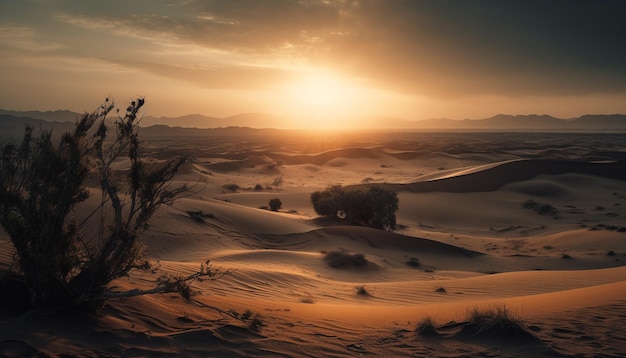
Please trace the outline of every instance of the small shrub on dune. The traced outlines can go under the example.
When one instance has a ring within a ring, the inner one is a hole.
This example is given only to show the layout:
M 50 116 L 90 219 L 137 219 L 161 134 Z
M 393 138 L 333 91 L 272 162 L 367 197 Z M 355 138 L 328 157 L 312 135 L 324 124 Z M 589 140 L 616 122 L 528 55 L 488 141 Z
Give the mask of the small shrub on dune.
M 417 323 L 415 331 L 418 335 L 427 336 L 434 336 L 438 335 L 437 329 L 433 319 L 430 317 L 425 317 Z
M 364 254 L 360 253 L 351 254 L 347 252 L 339 250 L 330 251 L 325 254 L 324 260 L 330 267 L 337 268 L 362 267 L 367 266 L 368 262 Z
M 551 216 L 555 219 L 560 218 L 558 210 L 550 204 L 542 204 L 535 201 L 531 199 L 529 199 L 522 204 L 523 208 L 532 210 L 541 215 Z
M 226 314 L 231 315 L 229 316 L 233 317 L 237 319 L 240 319 L 240 315 L 239 312 L 236 311 L 231 309 L 231 310 L 226 311 Z
M 254 318 L 251 320 L 249 325 L 250 329 L 257 331 L 258 331 L 265 325 L 262 320 L 262 316 L 260 314 L 256 314 Z
M 483 336 L 504 339 L 511 338 L 509 339 L 537 340 L 534 336 L 523 327 L 521 318 L 511 312 L 511 310 L 504 305 L 496 305 L 483 308 L 474 308 L 468 311 L 468 321 L 461 331 L 461 333 L 477 336 Z
M 398 198 L 396 193 L 380 186 L 355 186 L 345 188 L 339 185 L 328 188 L 323 191 L 317 191 L 312 193 L 310 197 L 315 212 L 319 215 L 330 217 L 338 217 L 354 224 L 362 225 L 384 230 L 393 231 L 396 227 L 396 218 L 395 213 L 398 209 Z
M 274 198 L 269 201 L 269 206 L 272 211 L 277 211 L 282 208 L 282 204 L 281 200 L 277 198 Z
M 415 268 L 419 268 L 421 267 L 421 263 L 419 259 L 414 257 L 412 257 L 405 263 L 409 266 Z
M 241 316 L 242 321 L 243 320 L 246 320 L 250 318 L 251 316 L 252 318 L 253 312 L 251 310 L 247 309 Z
M 234 184 L 234 183 L 232 184 L 227 184 L 223 185 L 223 188 L 227 189 L 233 192 L 235 192 L 241 189 L 241 188 L 238 184 Z
M 279 188 L 283 185 L 283 177 L 277 177 L 273 180 L 272 185 L 273 187 L 278 189 Z
M 370 294 L 365 287 L 366 286 L 360 285 L 355 287 L 355 291 L 357 295 L 366 296 L 370 296 Z

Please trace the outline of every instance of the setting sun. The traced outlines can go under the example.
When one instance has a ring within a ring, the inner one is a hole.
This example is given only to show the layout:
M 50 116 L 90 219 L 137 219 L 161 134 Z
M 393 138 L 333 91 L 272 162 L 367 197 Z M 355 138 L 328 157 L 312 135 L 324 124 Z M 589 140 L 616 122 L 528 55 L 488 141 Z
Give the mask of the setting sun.
M 346 121 L 360 115 L 364 114 L 363 109 L 368 106 L 368 99 L 373 97 L 367 88 L 359 85 L 356 81 L 350 80 L 330 71 L 316 70 L 318 71 L 309 71 L 305 74 L 297 77 L 284 88 L 285 96 L 284 110 L 292 119 L 294 126 L 302 126 L 299 121 L 306 121 L 308 127 L 323 128 L 337 128 L 346 125 Z M 338 118 L 342 120 L 341 124 L 337 122 Z
M 341 80 L 328 74 L 322 74 L 320 77 L 315 75 L 304 78 L 296 83 L 293 87 L 292 97 L 299 104 L 314 109 L 325 109 L 338 107 L 347 100 L 350 95 L 350 88 Z

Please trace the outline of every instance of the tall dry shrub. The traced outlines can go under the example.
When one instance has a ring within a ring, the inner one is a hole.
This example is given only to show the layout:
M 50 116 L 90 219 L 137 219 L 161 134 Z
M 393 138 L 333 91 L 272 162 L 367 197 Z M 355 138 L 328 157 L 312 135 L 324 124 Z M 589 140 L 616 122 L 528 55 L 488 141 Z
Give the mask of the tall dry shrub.
M 172 186 L 171 181 L 185 159 L 181 157 L 170 161 L 151 161 L 143 157 L 141 143 L 138 138 L 138 113 L 144 104 L 144 98 L 131 102 L 124 113 L 111 122 L 108 117 L 115 106 L 109 99 L 93 113 L 87 113 L 77 120 L 74 130 L 63 134 L 57 142 L 49 130 L 35 135 L 33 128 L 27 126 L 21 144 L 4 144 L 0 161 L 0 223 L 8 233 L 15 248 L 17 261 L 16 271 L 23 279 L 31 294 L 33 308 L 61 305 L 90 308 L 97 308 L 103 303 L 107 287 L 112 280 L 126 276 L 133 269 L 148 266 L 142 258 L 143 245 L 137 240 L 160 205 L 170 203 L 187 190 L 186 186 Z M 69 215 L 76 206 L 91 195 L 84 182 L 91 178 L 95 179 L 101 192 L 100 205 L 86 217 L 99 222 L 98 237 L 86 237 L 84 226 L 86 221 L 78 222 Z M 125 156 L 130 162 L 130 170 L 122 174 L 113 172 L 112 163 Z

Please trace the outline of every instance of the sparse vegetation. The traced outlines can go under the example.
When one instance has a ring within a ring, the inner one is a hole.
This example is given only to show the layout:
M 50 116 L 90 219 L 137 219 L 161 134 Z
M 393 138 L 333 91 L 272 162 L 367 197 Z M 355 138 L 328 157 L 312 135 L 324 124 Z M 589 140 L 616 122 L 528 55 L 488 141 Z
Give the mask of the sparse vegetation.
M 519 255 L 520 254 L 520 250 L 525 246 L 526 242 L 526 241 L 522 239 L 518 239 L 518 240 L 510 240 L 511 248 L 515 253 L 515 255 Z
M 318 191 L 311 194 L 311 201 L 317 214 L 332 217 L 339 217 L 353 223 L 391 231 L 396 228 L 396 220 L 395 213 L 398 209 L 398 199 L 396 193 L 378 186 L 358 187 L 353 187 L 345 188 L 341 186 L 334 186 L 323 191 Z
M 278 189 L 279 188 L 283 185 L 283 177 L 282 176 L 274 178 L 272 185 L 273 187 Z
M 508 308 L 504 305 L 495 305 L 487 307 L 468 309 L 466 321 L 460 323 L 452 322 L 438 328 L 431 317 L 426 317 L 417 323 L 415 330 L 416 333 L 422 336 L 429 336 L 440 335 L 439 330 L 444 330 L 461 326 L 461 328 L 457 335 L 485 337 L 507 340 L 509 339 L 531 341 L 536 341 L 537 339 L 533 334 L 526 330 L 520 317 L 515 314 Z
M 355 291 L 357 295 L 365 296 L 369 296 L 370 294 L 365 287 L 366 286 L 360 285 L 356 286 L 355 287 Z
M 246 320 L 253 316 L 253 312 L 251 310 L 247 309 L 242 315 L 241 313 L 241 318 L 242 320 Z
M 223 185 L 223 189 L 224 188 L 233 192 L 236 192 L 242 188 L 237 184 L 233 183 L 230 183 L 228 184 Z
M 261 329 L 264 325 L 264 324 L 262 320 L 262 316 L 260 314 L 256 314 L 249 324 L 250 329 L 257 331 Z
M 529 199 L 522 204 L 523 208 L 532 210 L 541 215 L 551 216 L 555 219 L 560 218 L 558 210 L 550 204 L 542 204 L 535 201 L 531 199 Z
M 626 227 L 612 225 L 602 224 L 598 224 L 593 227 L 589 230 L 600 230 L 602 229 L 611 231 L 622 232 L 626 232 Z
M 108 125 L 108 115 L 116 106 L 108 100 L 94 112 L 78 119 L 73 130 L 62 135 L 56 144 L 50 130 L 35 135 L 33 128 L 27 126 L 21 143 L 4 145 L 0 162 L 0 222 L 7 232 L 16 251 L 16 273 L 30 293 L 30 305 L 36 307 L 64 305 L 94 309 L 102 305 L 106 297 L 114 297 L 107 287 L 112 280 L 127 276 L 131 270 L 149 268 L 150 264 L 141 257 L 145 247 L 136 239 L 148 226 L 148 221 L 162 204 L 170 204 L 189 189 L 185 185 L 173 186 L 171 181 L 179 168 L 185 163 L 185 158 L 181 157 L 168 161 L 151 160 L 143 157 L 143 151 L 138 136 L 138 114 L 145 101 L 141 98 L 130 103 L 125 112 L 114 121 L 112 130 Z M 91 196 L 84 183 L 91 178 L 99 185 L 101 203 L 81 221 L 70 217 L 77 205 Z M 187 296 L 188 282 L 201 276 L 165 278 L 157 282 L 158 287 L 148 291 L 135 291 L 129 295 L 157 292 L 177 291 Z M 111 165 L 120 157 L 127 157 L 131 169 L 126 173 L 115 173 Z M 92 216 L 99 225 L 98 237 L 88 237 L 82 228 Z M 203 275 L 213 274 L 206 266 Z
M 277 211 L 282 208 L 282 202 L 281 200 L 277 198 L 274 198 L 269 201 L 269 206 L 272 211 Z
M 415 331 L 418 334 L 424 336 L 434 336 L 438 334 L 434 320 L 430 317 L 425 317 L 417 323 Z
M 463 332 L 475 335 L 488 335 L 502 337 L 519 336 L 530 337 L 531 335 L 523 328 L 521 318 L 515 315 L 504 305 L 495 305 L 484 308 L 474 308 L 468 311 L 468 324 L 464 327 Z
M 368 261 L 363 253 L 357 253 L 353 254 L 340 250 L 336 250 L 334 251 L 328 251 L 325 255 L 324 260 L 330 267 L 337 268 L 362 267 L 367 267 Z
M 214 216 L 214 214 L 210 213 L 204 213 L 201 211 L 187 211 L 188 214 L 194 221 L 199 222 L 204 222 L 204 219 L 207 218 L 213 218 Z
M 414 257 L 412 257 L 405 263 L 409 266 L 415 268 L 419 268 L 421 267 L 421 263 L 419 259 Z
M 251 310 L 247 309 L 244 313 L 240 314 L 236 311 L 232 310 L 225 311 L 217 310 L 222 313 L 234 318 L 243 322 L 250 321 L 248 325 L 251 330 L 259 331 L 265 324 L 262 319 L 262 316 L 258 313 L 254 314 Z M 210 308 L 215 308 L 213 307 L 207 307 Z

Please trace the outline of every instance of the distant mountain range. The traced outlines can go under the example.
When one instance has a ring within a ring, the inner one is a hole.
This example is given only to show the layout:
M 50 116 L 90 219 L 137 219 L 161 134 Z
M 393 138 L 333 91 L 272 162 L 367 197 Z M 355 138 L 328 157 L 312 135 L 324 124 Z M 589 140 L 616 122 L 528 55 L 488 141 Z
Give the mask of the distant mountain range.
M 489 118 L 457 120 L 447 119 L 409 120 L 396 118 L 378 117 L 364 118 L 357 122 L 364 128 L 372 129 L 437 130 L 464 130 L 509 131 L 513 130 L 530 131 L 564 131 L 568 130 L 595 131 L 626 131 L 626 115 L 619 114 L 607 115 L 585 115 L 577 118 L 561 119 L 546 115 L 508 115 L 500 114 Z M 161 132 L 172 135 L 191 135 L 191 129 L 225 128 L 232 127 L 261 128 L 279 128 L 289 121 L 284 118 L 266 113 L 246 113 L 224 118 L 210 117 L 198 114 L 194 114 L 178 117 L 161 117 L 145 116 L 139 124 L 143 127 L 155 127 L 148 130 L 143 130 L 143 134 L 156 135 Z M 43 112 L 39 111 L 12 111 L 0 109 L 0 135 L 7 135 L 17 130 L 21 133 L 25 124 L 46 129 L 53 128 L 60 130 L 67 130 L 81 114 L 65 110 Z M 171 130 L 165 131 L 168 126 Z
M 500 114 L 489 118 L 472 120 L 431 119 L 413 122 L 416 128 L 427 129 L 460 129 L 483 130 L 622 130 L 626 129 L 626 115 L 617 114 L 611 115 L 585 115 L 577 118 L 567 119 L 561 119 L 546 115 L 508 115 Z

